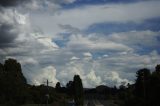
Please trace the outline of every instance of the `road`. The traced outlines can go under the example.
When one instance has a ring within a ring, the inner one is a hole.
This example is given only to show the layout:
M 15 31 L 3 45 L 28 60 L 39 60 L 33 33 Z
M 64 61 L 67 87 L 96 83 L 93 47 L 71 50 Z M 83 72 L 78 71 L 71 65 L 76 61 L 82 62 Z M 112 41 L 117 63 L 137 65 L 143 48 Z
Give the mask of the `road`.
M 98 101 L 98 100 L 89 100 L 85 102 L 85 106 L 105 106 Z
M 97 100 L 88 100 L 86 101 L 84 106 L 119 106 L 115 104 L 114 105 L 113 101 L 105 100 L 101 101 Z

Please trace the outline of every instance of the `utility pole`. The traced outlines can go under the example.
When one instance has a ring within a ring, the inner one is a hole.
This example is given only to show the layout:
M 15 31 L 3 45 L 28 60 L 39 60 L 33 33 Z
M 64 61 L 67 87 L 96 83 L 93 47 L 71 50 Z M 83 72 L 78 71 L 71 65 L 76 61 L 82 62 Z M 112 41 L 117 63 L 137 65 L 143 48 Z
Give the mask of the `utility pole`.
M 46 82 L 43 83 L 46 83 L 47 87 L 47 94 L 46 95 L 47 99 L 46 106 L 48 106 L 49 94 L 49 83 L 53 83 L 51 82 L 49 82 L 47 78 Z

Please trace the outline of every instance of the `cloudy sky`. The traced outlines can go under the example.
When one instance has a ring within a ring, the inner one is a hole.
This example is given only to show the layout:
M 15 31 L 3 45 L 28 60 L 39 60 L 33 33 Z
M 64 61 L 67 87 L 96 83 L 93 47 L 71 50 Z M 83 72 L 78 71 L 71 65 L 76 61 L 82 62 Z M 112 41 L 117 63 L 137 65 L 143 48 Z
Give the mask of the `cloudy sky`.
M 136 77 L 135 74 L 138 69 L 146 67 L 153 71 L 156 64 L 160 63 L 160 11 L 160 0 L 0 0 L 0 61 L 3 62 L 8 58 L 16 58 L 22 65 L 23 72 L 27 79 L 28 83 L 37 85 L 42 83 L 47 79 L 52 82 L 53 87 L 57 81 L 60 81 L 63 86 L 70 80 L 72 80 L 75 74 L 79 74 L 82 78 L 84 87 L 94 87 L 101 84 L 111 86 L 129 83 L 133 83 Z

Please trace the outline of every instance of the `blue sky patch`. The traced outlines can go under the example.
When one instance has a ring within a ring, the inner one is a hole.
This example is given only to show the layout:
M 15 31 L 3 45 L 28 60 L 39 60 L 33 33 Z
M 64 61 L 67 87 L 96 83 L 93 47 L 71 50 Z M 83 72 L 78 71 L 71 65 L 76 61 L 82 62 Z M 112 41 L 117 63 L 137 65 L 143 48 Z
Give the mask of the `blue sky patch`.
M 62 4 L 62 6 L 64 9 L 68 9 L 75 8 L 88 5 L 96 5 L 109 4 L 113 3 L 114 4 L 119 4 L 132 3 L 137 2 L 140 0 L 76 0 L 76 1 L 70 4 Z M 142 0 L 140 1 L 145 1 L 146 0 Z
M 129 22 L 127 23 L 100 23 L 91 25 L 85 32 L 88 33 L 95 33 L 108 34 L 121 32 L 136 31 L 141 31 L 145 30 L 158 31 L 160 30 L 160 18 L 155 18 L 157 19 L 150 19 L 140 23 Z

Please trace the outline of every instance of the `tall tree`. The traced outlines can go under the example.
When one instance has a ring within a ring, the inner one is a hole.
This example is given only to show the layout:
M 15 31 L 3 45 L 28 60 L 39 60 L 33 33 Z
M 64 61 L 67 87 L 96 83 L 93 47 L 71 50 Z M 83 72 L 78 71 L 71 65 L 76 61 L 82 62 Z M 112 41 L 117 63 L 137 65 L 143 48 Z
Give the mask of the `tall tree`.
M 60 82 L 57 82 L 55 88 L 57 92 L 60 92 L 61 90 L 61 86 Z
M 152 74 L 150 80 L 150 92 L 149 90 L 150 95 L 149 93 L 150 99 L 149 97 L 150 101 L 150 106 L 160 106 L 159 97 L 160 99 L 160 65 L 157 65 L 154 72 Z
M 135 84 L 135 88 L 137 96 L 142 97 L 145 95 L 145 92 L 149 78 L 151 74 L 150 75 L 150 70 L 145 68 L 143 69 L 139 69 L 141 70 L 137 71 L 136 75 L 137 73 L 137 79 Z
M 84 102 L 84 93 L 83 88 L 82 81 L 79 75 L 75 75 L 74 78 L 74 83 L 73 81 L 74 85 L 74 99 L 77 106 L 83 106 Z
M 71 96 L 72 98 L 74 94 L 74 85 L 73 81 L 69 81 L 66 85 L 67 90 L 67 94 Z
M 22 72 L 20 63 L 19 63 L 14 59 L 9 59 L 5 61 L 4 66 L 4 76 L 5 78 L 3 80 L 5 88 L 5 93 L 6 101 L 11 101 L 19 104 L 19 103 L 21 104 L 25 102 L 27 92 L 26 94 L 26 88 L 27 82 Z
M 141 69 L 138 71 L 137 71 L 136 75 L 137 73 L 137 79 L 135 85 L 135 93 L 138 99 L 139 98 L 141 101 L 138 101 L 142 103 L 142 105 L 146 105 L 148 101 L 147 101 L 149 97 L 150 79 L 151 74 L 149 69 L 143 68 L 145 69 Z
M 158 64 L 155 69 L 157 69 L 155 71 L 160 73 L 160 64 Z
M 4 82 L 5 84 L 4 80 L 5 78 L 4 73 L 4 69 L 3 64 L 0 63 L 0 104 L 4 103 L 5 99 L 5 89 Z

